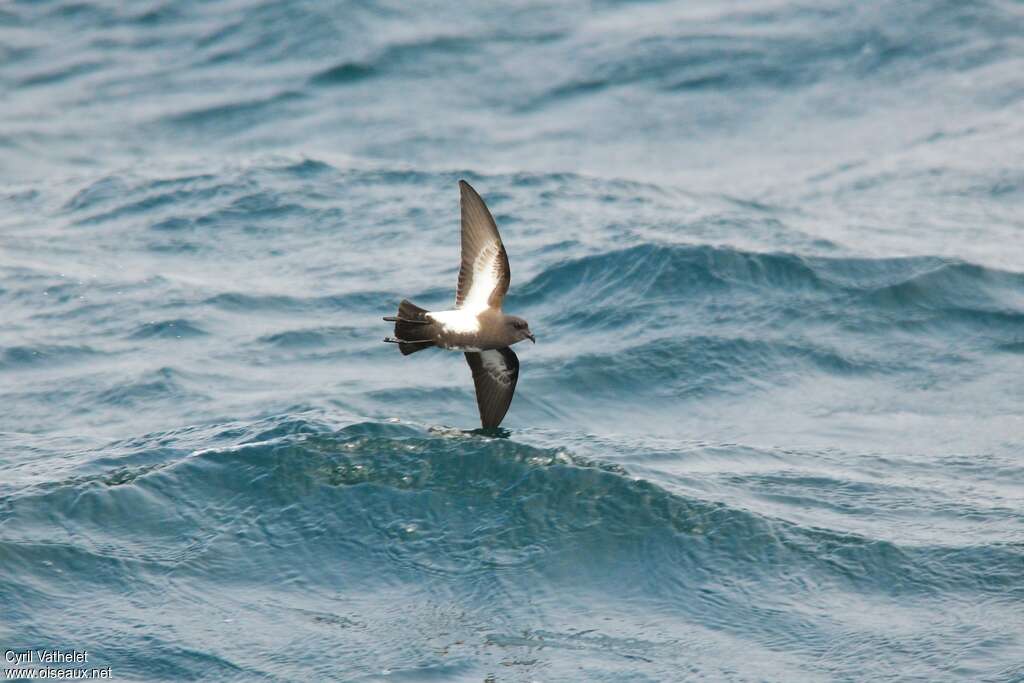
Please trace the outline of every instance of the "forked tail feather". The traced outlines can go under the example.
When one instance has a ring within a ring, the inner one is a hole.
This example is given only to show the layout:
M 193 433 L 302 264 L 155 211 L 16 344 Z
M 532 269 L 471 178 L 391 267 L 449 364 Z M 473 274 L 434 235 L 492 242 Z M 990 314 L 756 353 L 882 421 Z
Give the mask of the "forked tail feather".
M 403 355 L 409 355 L 418 351 L 435 346 L 435 342 L 431 340 L 422 338 L 427 334 L 427 327 L 431 322 L 426 318 L 427 310 L 417 306 L 408 300 L 402 300 L 399 306 L 397 315 L 384 317 L 384 321 L 395 322 L 394 330 L 395 338 L 386 338 L 384 341 L 398 344 L 400 350 Z

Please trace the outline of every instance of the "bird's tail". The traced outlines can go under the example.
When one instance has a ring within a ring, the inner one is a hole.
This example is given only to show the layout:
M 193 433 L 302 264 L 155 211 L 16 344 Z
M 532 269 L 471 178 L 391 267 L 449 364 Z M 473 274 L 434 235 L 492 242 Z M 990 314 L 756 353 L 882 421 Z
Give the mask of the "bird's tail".
M 402 354 L 408 355 L 417 351 L 435 346 L 434 342 L 426 338 L 428 334 L 427 326 L 431 323 L 426 317 L 427 310 L 419 307 L 407 300 L 402 300 L 399 306 L 397 316 L 387 316 L 383 320 L 395 323 L 394 329 L 395 339 L 388 338 L 384 341 L 397 343 Z

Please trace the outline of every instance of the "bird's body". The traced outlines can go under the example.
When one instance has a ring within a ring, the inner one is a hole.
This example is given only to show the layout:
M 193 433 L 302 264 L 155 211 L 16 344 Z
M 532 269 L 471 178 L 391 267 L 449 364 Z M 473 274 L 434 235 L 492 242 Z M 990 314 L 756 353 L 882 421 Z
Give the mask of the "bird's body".
M 403 299 L 397 315 L 383 318 L 395 323 L 395 338 L 384 339 L 397 344 L 404 356 L 432 347 L 464 352 L 473 375 L 482 424 L 486 427 L 497 427 L 508 410 L 518 378 L 519 362 L 509 346 L 524 339 L 535 340 L 525 320 L 503 313 L 501 306 L 510 282 L 508 259 L 492 216 L 480 196 L 464 181 L 460 181 L 462 225 L 462 259 L 454 309 L 430 312 Z
M 488 308 L 475 315 L 469 311 L 458 309 L 428 313 L 426 317 L 433 321 L 432 326 L 437 346 L 446 349 L 461 351 L 476 351 L 493 350 L 509 346 L 522 339 L 509 331 L 513 328 L 506 324 L 506 319 L 511 317 L 504 314 L 499 310 Z

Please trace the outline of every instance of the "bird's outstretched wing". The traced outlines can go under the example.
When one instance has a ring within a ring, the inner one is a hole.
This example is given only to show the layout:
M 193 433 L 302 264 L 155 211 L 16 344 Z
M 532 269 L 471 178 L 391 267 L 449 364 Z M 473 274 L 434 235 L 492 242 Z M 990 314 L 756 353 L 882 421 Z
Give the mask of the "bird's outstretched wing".
M 475 315 L 488 308 L 499 309 L 510 284 L 510 270 L 507 255 L 491 213 L 477 192 L 465 180 L 460 180 L 461 202 L 461 261 L 456 298 L 456 308 L 466 310 Z
M 500 349 L 464 353 L 472 371 L 481 421 L 484 428 L 493 428 L 499 425 L 507 412 L 513 397 L 519 374 L 519 362 L 515 353 L 508 346 Z

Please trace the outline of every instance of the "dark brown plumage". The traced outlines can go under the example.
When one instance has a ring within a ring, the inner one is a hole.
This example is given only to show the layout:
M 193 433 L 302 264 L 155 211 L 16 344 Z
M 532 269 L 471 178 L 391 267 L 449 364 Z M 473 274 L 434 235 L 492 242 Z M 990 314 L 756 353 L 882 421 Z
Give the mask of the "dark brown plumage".
M 504 314 L 501 307 L 510 284 L 510 270 L 507 255 L 491 213 L 480 196 L 468 183 L 460 180 L 461 204 L 461 260 L 454 310 L 430 312 L 403 299 L 396 315 L 383 318 L 394 323 L 395 337 L 384 340 L 397 344 L 402 354 L 407 355 L 432 347 L 463 351 L 473 375 L 481 421 L 485 428 L 498 427 L 507 412 L 518 381 L 519 360 L 509 346 L 525 339 L 535 340 L 526 321 L 521 318 Z
M 518 379 L 519 371 L 519 360 L 510 347 L 500 349 L 481 352 L 468 352 L 464 355 L 472 371 L 481 421 L 484 428 L 494 428 L 500 425 L 510 405 Z
M 481 257 L 493 262 L 497 272 L 497 286 L 488 294 L 487 302 L 490 307 L 500 310 L 505 295 L 510 285 L 510 270 L 507 254 L 490 211 L 478 193 L 465 180 L 459 180 L 461 196 L 461 262 L 456 295 L 456 308 L 461 308 L 473 285 L 474 265 Z

